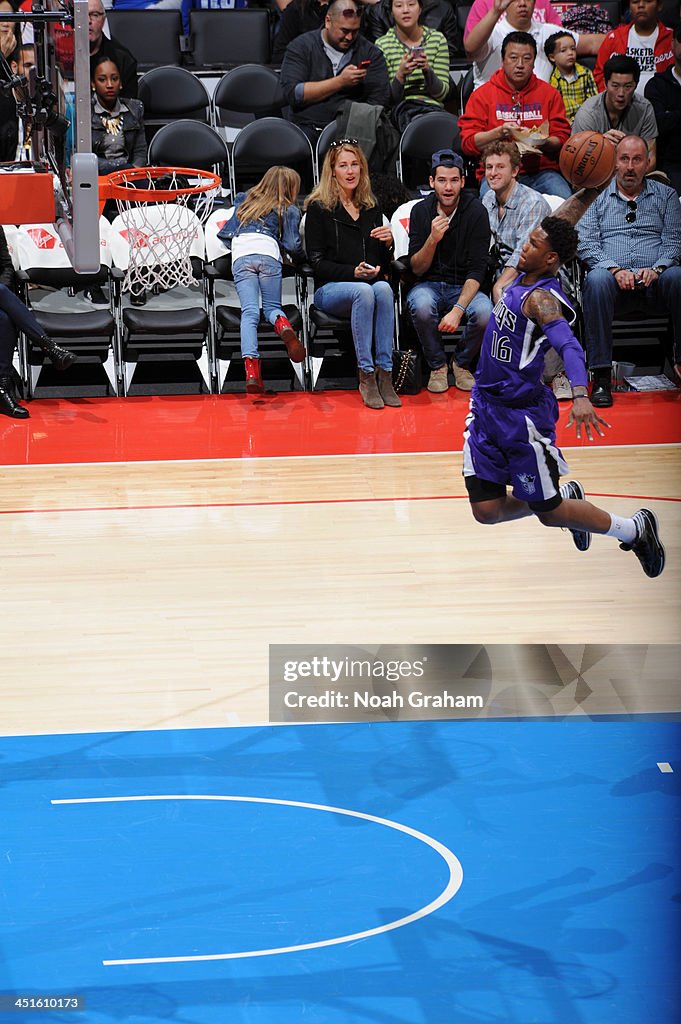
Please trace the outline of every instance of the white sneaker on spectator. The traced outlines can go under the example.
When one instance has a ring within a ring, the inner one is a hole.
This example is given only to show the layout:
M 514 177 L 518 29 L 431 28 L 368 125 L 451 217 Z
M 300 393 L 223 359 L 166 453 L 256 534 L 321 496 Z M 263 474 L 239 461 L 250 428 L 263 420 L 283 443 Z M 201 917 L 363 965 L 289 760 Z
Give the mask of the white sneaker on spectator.
M 569 380 L 566 375 L 562 370 L 551 380 L 551 385 L 554 395 L 558 401 L 572 399 L 572 387 Z

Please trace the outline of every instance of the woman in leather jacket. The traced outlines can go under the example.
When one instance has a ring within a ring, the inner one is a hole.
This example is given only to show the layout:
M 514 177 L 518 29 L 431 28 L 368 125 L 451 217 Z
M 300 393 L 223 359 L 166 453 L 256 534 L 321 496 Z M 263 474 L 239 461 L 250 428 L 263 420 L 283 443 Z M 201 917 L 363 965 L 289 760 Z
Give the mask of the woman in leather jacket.
M 329 315 L 350 318 L 359 371 L 359 390 L 365 404 L 372 409 L 402 405 L 392 385 L 392 359 L 394 328 L 393 292 L 386 278 L 393 239 L 391 229 L 383 224 L 383 216 L 372 192 L 366 159 L 356 140 L 345 139 L 332 143 L 325 157 L 319 184 L 306 200 L 305 236 L 307 253 L 313 268 L 315 288 L 314 304 Z
M 143 104 L 139 100 L 120 97 L 121 81 L 118 67 L 108 55 L 104 54 L 96 61 L 92 74 L 92 151 L 98 156 L 99 174 L 104 175 L 116 170 L 137 166 L 145 166 L 147 150 L 143 119 Z

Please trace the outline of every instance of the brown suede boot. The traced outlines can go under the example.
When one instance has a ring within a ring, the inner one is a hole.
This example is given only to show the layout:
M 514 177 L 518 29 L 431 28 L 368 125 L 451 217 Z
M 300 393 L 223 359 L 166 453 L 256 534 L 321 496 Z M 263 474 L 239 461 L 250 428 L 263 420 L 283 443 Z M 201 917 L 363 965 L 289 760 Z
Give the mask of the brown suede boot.
M 377 386 L 376 375 L 375 371 L 369 372 L 365 372 L 359 369 L 359 390 L 365 405 L 372 409 L 382 409 L 385 404 Z
M 391 407 L 401 407 L 402 403 L 393 386 L 392 373 L 379 367 L 376 372 L 378 390 L 385 405 Z

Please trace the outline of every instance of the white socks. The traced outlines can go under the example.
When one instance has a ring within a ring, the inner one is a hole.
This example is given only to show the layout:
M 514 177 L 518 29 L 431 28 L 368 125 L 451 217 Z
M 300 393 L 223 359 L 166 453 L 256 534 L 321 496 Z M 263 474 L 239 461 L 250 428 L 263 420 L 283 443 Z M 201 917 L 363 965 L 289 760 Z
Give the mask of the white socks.
M 636 525 L 633 518 L 620 517 L 611 514 L 611 525 L 606 535 L 613 537 L 622 542 L 630 544 L 636 539 L 637 535 Z

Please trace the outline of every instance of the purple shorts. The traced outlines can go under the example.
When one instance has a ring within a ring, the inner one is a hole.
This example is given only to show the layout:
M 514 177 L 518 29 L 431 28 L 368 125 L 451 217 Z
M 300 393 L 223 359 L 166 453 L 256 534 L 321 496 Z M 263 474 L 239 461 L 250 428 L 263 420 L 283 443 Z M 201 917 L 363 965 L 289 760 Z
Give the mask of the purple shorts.
M 480 480 L 511 487 L 514 497 L 531 504 L 546 502 L 556 498 L 559 492 L 559 478 L 568 472 L 568 467 L 555 443 L 556 437 L 555 427 L 558 417 L 558 405 L 551 388 L 542 387 L 535 403 L 521 408 L 512 408 L 490 400 L 476 389 L 472 392 L 464 439 L 463 473 L 465 477 L 474 476 Z

